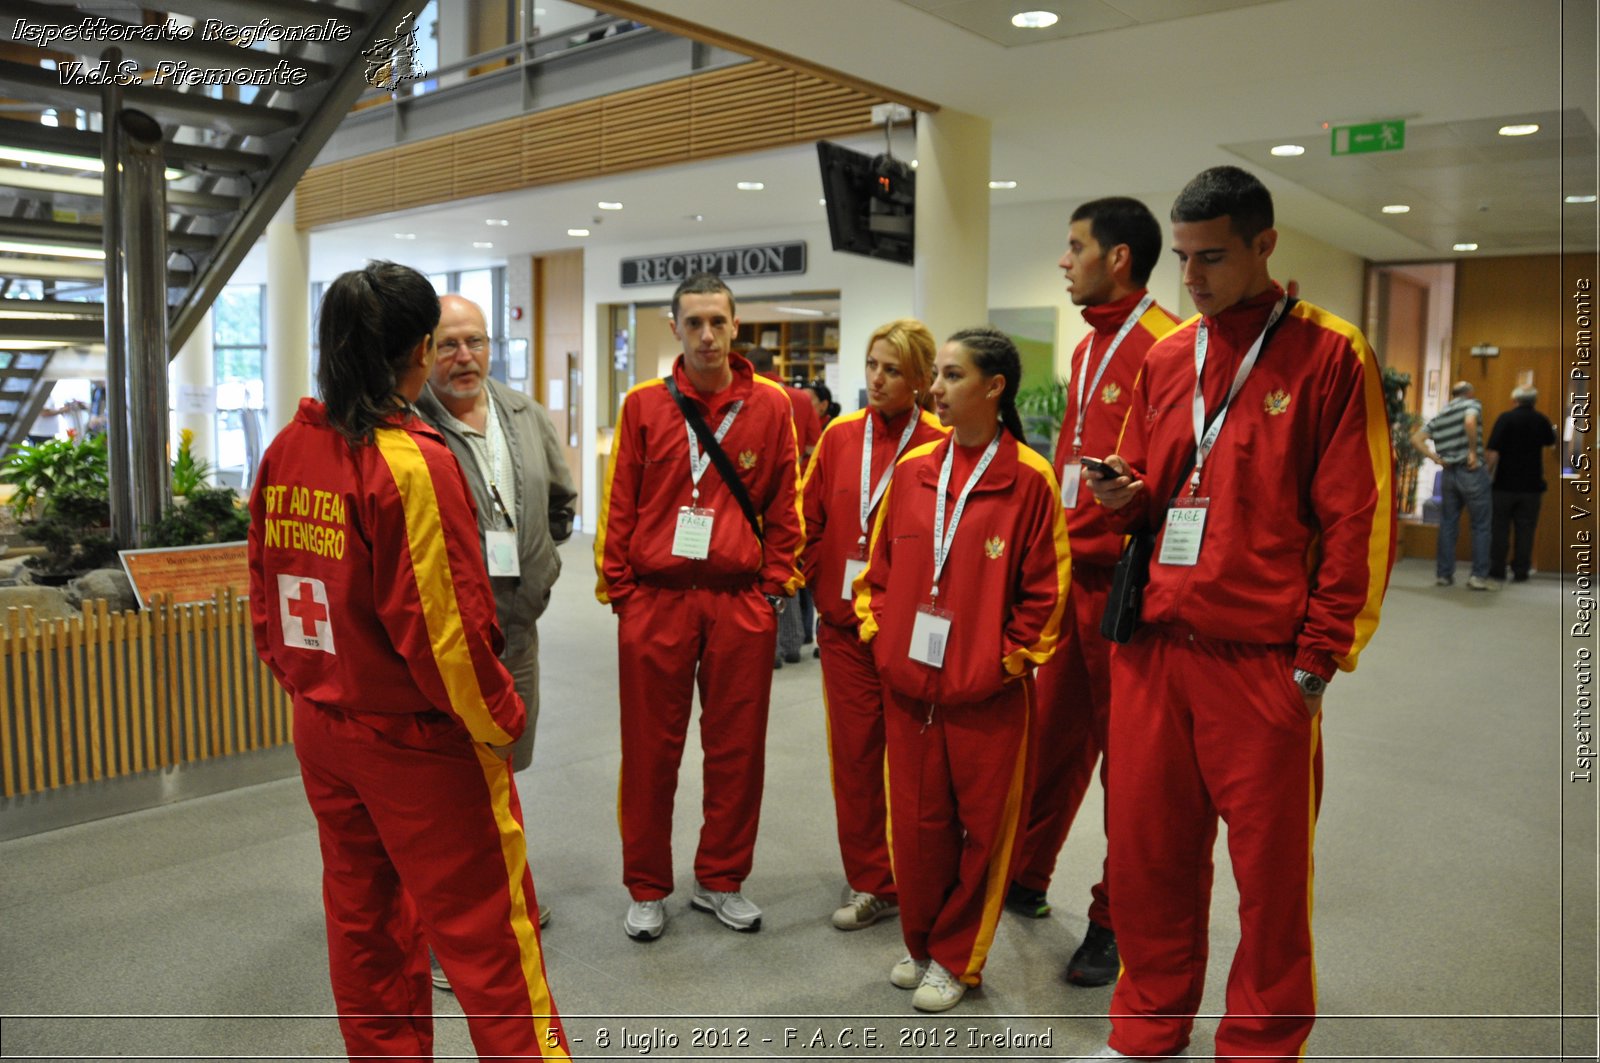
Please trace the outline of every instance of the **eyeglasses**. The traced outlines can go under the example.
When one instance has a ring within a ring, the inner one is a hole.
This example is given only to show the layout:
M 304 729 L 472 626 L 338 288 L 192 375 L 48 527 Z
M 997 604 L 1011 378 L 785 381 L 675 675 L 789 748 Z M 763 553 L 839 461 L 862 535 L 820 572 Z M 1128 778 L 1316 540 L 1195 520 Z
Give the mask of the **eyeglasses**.
M 485 351 L 489 342 L 487 337 L 481 336 L 468 337 L 465 341 L 453 340 L 447 340 L 438 344 L 437 348 L 439 355 L 447 358 L 453 356 L 463 347 L 473 355 L 479 355 Z

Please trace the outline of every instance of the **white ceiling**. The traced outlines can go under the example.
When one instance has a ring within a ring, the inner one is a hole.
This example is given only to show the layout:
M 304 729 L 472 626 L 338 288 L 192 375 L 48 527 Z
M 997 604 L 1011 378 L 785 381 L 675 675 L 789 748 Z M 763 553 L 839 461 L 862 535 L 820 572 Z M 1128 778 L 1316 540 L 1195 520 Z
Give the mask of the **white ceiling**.
M 1081 0 L 651 0 L 643 6 L 992 122 L 992 177 L 1017 180 L 1017 189 L 991 193 L 993 203 L 1071 202 L 1113 193 L 1143 196 L 1161 216 L 1173 191 L 1206 166 L 1245 164 L 1272 188 L 1283 223 L 1377 262 L 1452 258 L 1451 243 L 1475 239 L 1484 255 L 1595 248 L 1596 207 L 1562 205 L 1563 193 L 1595 191 L 1596 15 L 1593 0 L 1089 0 L 1123 23 L 1008 47 L 1010 13 L 1025 9 L 1088 10 Z M 313 275 L 330 276 L 369 256 L 390 254 L 433 271 L 490 264 L 514 253 L 672 237 L 696 246 L 741 230 L 820 221 L 816 152 L 807 146 L 523 192 L 318 231 L 313 240 Z M 1406 152 L 1331 158 L 1327 126 L 1398 118 L 1407 121 Z M 1517 140 L 1496 136 L 1499 125 L 1518 120 L 1540 121 L 1541 133 Z M 1283 141 L 1305 144 L 1306 155 L 1279 160 L 1265 150 Z M 763 193 L 736 193 L 735 180 L 765 180 Z M 1383 215 L 1379 206 L 1409 202 L 1411 215 Z M 898 132 L 895 154 L 911 154 L 911 135 Z M 599 212 L 600 199 L 623 201 L 623 212 Z M 995 41 L 963 27 L 991 22 Z M 860 150 L 881 151 L 879 136 L 854 142 Z M 593 229 L 586 239 L 565 235 L 576 224 Z M 484 226 L 488 216 L 511 220 L 505 229 Z M 417 233 L 413 242 L 394 239 L 397 230 Z M 495 242 L 494 249 L 473 249 L 474 239 Z

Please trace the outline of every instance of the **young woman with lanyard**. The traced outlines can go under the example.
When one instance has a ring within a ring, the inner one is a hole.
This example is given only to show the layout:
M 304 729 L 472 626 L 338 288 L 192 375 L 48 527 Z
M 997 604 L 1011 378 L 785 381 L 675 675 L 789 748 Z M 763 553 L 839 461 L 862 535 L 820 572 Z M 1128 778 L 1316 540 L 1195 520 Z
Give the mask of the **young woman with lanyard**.
M 1054 652 L 1069 584 L 1069 548 L 1057 482 L 1049 462 L 1026 446 L 1015 404 L 1021 370 L 1017 348 L 1004 333 L 985 327 L 957 331 L 938 352 L 932 389 L 936 412 L 952 435 L 910 451 L 897 466 L 877 515 L 868 565 L 854 583 L 862 640 L 871 642 L 883 688 L 892 851 L 907 955 L 890 971 L 893 985 L 916 990 L 912 1005 L 922 1011 L 948 1011 L 981 979 L 1013 869 L 1019 818 L 1026 801 L 1034 669 Z
M 860 930 L 896 913 L 898 906 L 886 835 L 882 689 L 871 648 L 860 642 L 852 581 L 865 563 L 872 515 L 886 490 L 895 464 L 908 450 L 942 437 L 945 431 L 928 411 L 936 340 L 922 322 L 904 318 L 881 326 L 870 336 L 866 357 L 867 408 L 832 420 L 814 451 L 803 484 L 807 541 L 801 562 L 820 617 L 816 636 L 821 659 L 831 779 L 835 798 L 839 843 L 847 884 L 841 906 L 832 914 L 832 925 L 841 930 Z

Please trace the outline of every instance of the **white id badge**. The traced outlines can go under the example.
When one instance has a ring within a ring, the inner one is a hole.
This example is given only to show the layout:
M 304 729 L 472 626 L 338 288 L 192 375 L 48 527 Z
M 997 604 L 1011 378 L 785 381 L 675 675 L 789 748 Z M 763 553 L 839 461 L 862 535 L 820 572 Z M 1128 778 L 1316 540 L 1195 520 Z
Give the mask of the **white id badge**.
M 1082 472 L 1082 466 L 1074 460 L 1064 465 L 1061 471 L 1061 503 L 1064 509 L 1075 509 L 1079 498 L 1080 492 Z
M 867 567 L 867 560 L 859 558 L 849 558 L 845 562 L 843 585 L 841 591 L 841 597 L 846 600 L 853 600 L 855 596 L 853 585 L 857 577 Z
M 488 575 L 492 577 L 516 577 L 520 575 L 520 568 L 517 539 L 514 532 L 506 530 L 491 530 L 485 532 L 484 549 Z
M 714 510 L 695 507 L 680 507 L 672 549 L 673 556 L 699 560 L 708 558 L 714 515 Z
M 1178 566 L 1192 566 L 1197 563 L 1210 499 L 1190 497 L 1175 500 L 1167 513 L 1162 549 L 1157 559 L 1159 563 Z
M 911 635 L 909 655 L 911 659 L 935 668 L 941 668 L 948 641 L 952 618 L 946 611 L 926 605 L 917 611 Z

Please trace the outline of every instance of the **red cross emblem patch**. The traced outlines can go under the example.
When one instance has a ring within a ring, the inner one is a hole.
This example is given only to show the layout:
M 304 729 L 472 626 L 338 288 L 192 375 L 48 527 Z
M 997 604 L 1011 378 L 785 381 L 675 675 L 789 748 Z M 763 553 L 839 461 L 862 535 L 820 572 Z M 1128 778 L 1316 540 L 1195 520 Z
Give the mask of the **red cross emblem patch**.
M 283 641 L 286 646 L 335 654 L 335 650 L 331 627 L 331 617 L 325 584 L 319 579 L 280 573 L 277 577 L 280 603 L 280 616 Z

